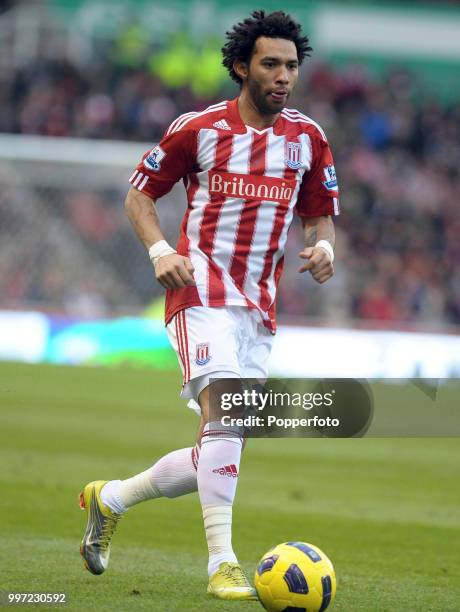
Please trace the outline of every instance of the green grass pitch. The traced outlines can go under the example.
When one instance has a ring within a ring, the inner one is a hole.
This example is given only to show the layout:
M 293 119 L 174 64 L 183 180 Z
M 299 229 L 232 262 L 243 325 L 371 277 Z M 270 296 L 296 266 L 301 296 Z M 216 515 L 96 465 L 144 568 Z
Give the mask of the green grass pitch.
M 257 602 L 223 603 L 206 596 L 206 549 L 197 495 L 151 501 L 130 510 L 120 524 L 113 543 L 111 567 L 103 576 L 94 576 L 85 571 L 78 551 L 85 517 L 78 507 L 77 496 L 84 483 L 94 479 L 125 478 L 146 468 L 167 451 L 193 444 L 198 419 L 178 397 L 179 375 L 140 370 L 0 364 L 0 590 L 20 592 L 67 592 L 67 610 L 254 611 L 261 609 Z M 460 605 L 460 485 L 460 441 L 456 439 L 362 439 L 344 440 L 302 439 L 251 440 L 244 453 L 234 513 L 234 547 L 251 579 L 259 557 L 274 544 L 289 540 L 302 540 L 316 544 L 330 556 L 337 570 L 338 588 L 334 609 L 348 612 L 458 610 Z

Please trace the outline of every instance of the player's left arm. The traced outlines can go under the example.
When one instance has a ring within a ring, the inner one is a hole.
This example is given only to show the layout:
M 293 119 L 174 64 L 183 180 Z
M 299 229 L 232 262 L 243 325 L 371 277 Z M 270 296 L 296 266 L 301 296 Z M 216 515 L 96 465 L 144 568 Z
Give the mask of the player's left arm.
M 335 244 L 335 231 L 333 221 L 331 215 L 325 215 L 316 217 L 301 217 L 304 232 L 305 248 L 299 253 L 300 258 L 307 260 L 305 264 L 298 270 L 301 273 L 309 271 L 314 279 L 319 283 L 323 283 L 333 276 L 334 272 L 331 254 L 333 248 Z M 321 246 L 317 244 L 321 241 L 325 241 L 330 244 L 331 248 L 329 251 L 327 245 Z
M 306 261 L 299 270 L 300 274 L 308 270 L 317 282 L 323 283 L 331 278 L 334 273 L 333 263 L 334 257 L 335 234 L 333 218 L 340 213 L 338 184 L 332 154 L 323 132 L 318 132 L 311 139 L 312 163 L 309 171 L 305 173 L 299 192 L 296 208 L 302 222 L 305 242 L 305 247 L 299 256 Z

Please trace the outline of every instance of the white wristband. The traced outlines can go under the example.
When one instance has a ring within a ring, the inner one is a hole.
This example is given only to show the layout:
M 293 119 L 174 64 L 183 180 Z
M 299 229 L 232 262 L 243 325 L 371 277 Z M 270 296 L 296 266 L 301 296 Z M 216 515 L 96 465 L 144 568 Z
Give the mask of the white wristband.
M 316 243 L 315 247 L 323 248 L 329 255 L 331 260 L 331 264 L 334 260 L 334 253 L 332 245 L 326 240 L 320 240 Z
M 166 255 L 177 253 L 178 252 L 168 244 L 166 240 L 160 240 L 151 246 L 148 251 L 151 260 L 154 267 L 160 258 Z

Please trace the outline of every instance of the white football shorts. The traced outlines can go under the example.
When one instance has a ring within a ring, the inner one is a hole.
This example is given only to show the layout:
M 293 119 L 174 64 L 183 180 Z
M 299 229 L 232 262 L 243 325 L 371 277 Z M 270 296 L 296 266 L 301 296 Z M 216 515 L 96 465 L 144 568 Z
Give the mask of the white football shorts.
M 197 400 L 197 396 L 213 376 L 217 378 L 250 378 L 265 379 L 268 375 L 268 360 L 272 346 L 273 335 L 263 324 L 259 314 L 256 310 L 241 306 L 215 307 L 198 306 L 185 309 L 177 313 L 167 325 L 168 337 L 177 355 L 184 379 L 181 397 Z

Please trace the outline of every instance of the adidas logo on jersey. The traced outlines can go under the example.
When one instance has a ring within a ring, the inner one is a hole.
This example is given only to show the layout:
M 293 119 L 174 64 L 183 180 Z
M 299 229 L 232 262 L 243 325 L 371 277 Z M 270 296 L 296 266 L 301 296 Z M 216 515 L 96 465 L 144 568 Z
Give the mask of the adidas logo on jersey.
M 213 127 L 215 127 L 219 129 L 227 130 L 231 130 L 230 126 L 229 125 L 226 121 L 227 120 L 223 119 L 213 123 Z
M 227 465 L 220 468 L 214 469 L 213 472 L 214 473 L 221 475 L 226 476 L 233 478 L 237 478 L 238 476 L 238 472 L 237 468 L 235 464 L 230 464 L 232 465 Z

